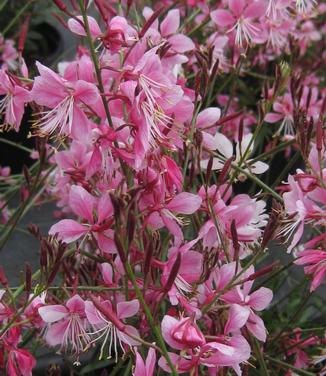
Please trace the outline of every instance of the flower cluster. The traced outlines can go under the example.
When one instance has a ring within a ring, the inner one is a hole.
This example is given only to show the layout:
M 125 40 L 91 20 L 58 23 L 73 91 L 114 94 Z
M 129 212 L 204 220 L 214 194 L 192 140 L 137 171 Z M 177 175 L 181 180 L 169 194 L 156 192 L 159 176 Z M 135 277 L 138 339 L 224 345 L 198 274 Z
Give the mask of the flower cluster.
M 293 255 L 290 265 L 302 265 L 310 288 L 305 299 L 322 284 L 326 271 L 326 166 L 325 122 L 326 92 L 320 70 L 326 52 L 316 51 L 324 46 L 326 30 L 320 23 L 326 6 L 310 0 L 241 0 L 164 2 L 153 2 L 152 9 L 138 1 L 71 1 L 71 7 L 59 0 L 52 0 L 61 21 L 81 42 L 73 61 L 60 61 L 57 71 L 35 61 L 35 75 L 31 78 L 21 53 L 16 53 L 11 41 L 1 40 L 0 101 L 3 129 L 19 132 L 26 106 L 33 110 L 31 135 L 37 142 L 31 156 L 38 161 L 30 168 L 25 167 L 22 176 L 11 176 L 8 168 L 0 169 L 0 187 L 18 184 L 21 194 L 21 208 L 13 212 L 9 210 L 10 194 L 0 195 L 2 231 L 0 241 L 1 249 L 21 217 L 31 206 L 50 199 L 57 201 L 56 221 L 45 235 L 35 225 L 28 228 L 40 243 L 40 269 L 33 274 L 27 263 L 23 286 L 11 288 L 4 271 L 0 269 L 0 367 L 9 375 L 31 375 L 36 362 L 27 345 L 36 336 L 41 343 L 67 356 L 82 367 L 84 353 L 95 352 L 98 359 L 108 359 L 137 376 L 161 373 L 197 375 L 225 375 L 234 372 L 239 375 L 295 374 L 305 368 L 326 374 L 312 357 L 320 355 L 320 345 L 325 342 L 320 331 L 315 334 L 291 321 L 293 312 L 288 313 L 289 322 L 280 325 L 268 309 L 273 299 L 271 280 L 286 271 L 288 266 L 280 266 L 279 255 L 266 261 L 273 240 L 284 243 Z M 280 171 L 273 161 L 280 156 L 291 161 Z

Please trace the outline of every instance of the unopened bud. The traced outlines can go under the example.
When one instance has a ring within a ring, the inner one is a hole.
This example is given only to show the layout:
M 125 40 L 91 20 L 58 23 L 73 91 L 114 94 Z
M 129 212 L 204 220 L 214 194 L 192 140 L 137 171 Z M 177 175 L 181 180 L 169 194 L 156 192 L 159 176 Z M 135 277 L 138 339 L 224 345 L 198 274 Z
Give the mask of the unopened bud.
M 165 293 L 169 292 L 173 285 L 175 280 L 176 279 L 180 268 L 181 262 L 181 256 L 180 252 L 179 252 L 173 265 L 171 269 L 170 274 L 166 283 L 164 287 L 163 288 L 163 292 Z

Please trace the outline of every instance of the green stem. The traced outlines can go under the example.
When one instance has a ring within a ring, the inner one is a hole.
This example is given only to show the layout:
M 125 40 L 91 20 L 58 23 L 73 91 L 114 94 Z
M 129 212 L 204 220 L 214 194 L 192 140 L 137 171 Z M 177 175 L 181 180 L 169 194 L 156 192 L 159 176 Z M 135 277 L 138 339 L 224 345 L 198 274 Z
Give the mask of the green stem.
M 6 35 L 15 24 L 17 22 L 21 15 L 25 14 L 24 13 L 35 0 L 30 0 L 20 9 L 19 9 L 15 16 L 14 16 L 10 22 L 5 28 L 2 32 L 1 34 L 4 36 Z
M 95 50 L 94 43 L 91 34 L 88 20 L 87 13 L 84 7 L 83 0 L 79 0 L 79 5 L 83 19 L 86 35 L 87 40 L 96 75 L 98 83 L 98 85 L 102 100 L 105 111 L 109 125 L 112 129 L 114 128 L 109 108 L 108 103 L 105 96 L 105 91 L 103 82 L 101 72 L 99 61 Z
M 255 338 L 251 336 L 251 337 L 253 340 L 254 346 L 254 350 L 259 362 L 260 366 L 260 371 L 262 376 L 269 376 L 269 373 L 264 359 L 264 355 L 261 350 L 258 342 Z
M 299 369 L 289 364 L 278 359 L 273 358 L 267 355 L 265 355 L 266 359 L 270 360 L 272 362 L 277 364 L 281 366 L 285 369 L 289 369 L 294 370 L 298 375 L 309 376 L 313 376 L 317 374 L 310 372 L 309 372 L 302 369 Z
M 17 143 L 13 142 L 13 141 L 1 138 L 0 137 L 0 142 L 14 147 L 24 151 L 28 153 L 32 153 L 33 150 Z
M 150 326 L 157 340 L 158 344 L 161 349 L 164 356 L 171 370 L 172 375 L 176 376 L 177 372 L 170 358 L 164 341 L 159 329 L 155 324 L 154 320 L 149 308 L 146 303 L 141 291 L 137 283 L 136 278 L 130 264 L 127 260 L 124 264 L 126 272 L 135 290 L 137 296 L 144 310 L 146 316 L 148 320 Z
M 263 189 L 271 194 L 276 200 L 282 204 L 284 204 L 283 198 L 267 185 L 254 175 L 238 166 L 236 163 L 232 163 L 232 167 L 239 172 L 240 172 L 250 179 Z

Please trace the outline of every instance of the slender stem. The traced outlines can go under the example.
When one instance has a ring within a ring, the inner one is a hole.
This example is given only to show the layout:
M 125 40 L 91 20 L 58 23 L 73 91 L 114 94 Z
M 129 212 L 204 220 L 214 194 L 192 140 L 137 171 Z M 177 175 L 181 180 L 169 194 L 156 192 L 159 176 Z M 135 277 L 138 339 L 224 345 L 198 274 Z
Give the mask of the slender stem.
M 129 278 L 132 283 L 135 290 L 137 296 L 144 310 L 146 316 L 148 320 L 150 326 L 157 340 L 158 344 L 161 349 L 164 356 L 171 370 L 172 375 L 176 376 L 177 374 L 176 370 L 170 358 L 164 341 L 159 329 L 155 324 L 154 320 L 149 308 L 146 303 L 141 291 L 137 283 L 136 278 L 130 264 L 127 260 L 124 264 L 126 272 Z
M 258 361 L 260 365 L 260 371 L 262 376 L 269 376 L 269 374 L 267 366 L 264 359 L 264 355 L 261 350 L 258 342 L 255 338 L 251 336 L 252 340 L 253 340 L 254 348 L 255 353 L 258 359 Z
M 94 43 L 91 34 L 87 14 L 86 10 L 83 4 L 83 0 L 79 0 L 79 5 L 81 12 L 86 33 L 87 40 L 96 75 L 98 83 L 98 85 L 102 100 L 105 111 L 109 125 L 112 129 L 114 128 L 109 108 L 108 103 L 105 97 L 105 91 L 103 82 L 101 74 L 100 64 L 96 53 Z
M 285 369 L 289 369 L 294 370 L 296 374 L 306 376 L 313 376 L 317 374 L 310 372 L 309 372 L 302 369 L 299 369 L 289 364 L 278 359 L 273 358 L 267 355 L 265 355 L 266 359 L 270 360 L 272 362 L 277 364 L 281 366 Z
M 33 150 L 17 143 L 13 142 L 13 141 L 2 138 L 0 138 L 0 142 L 17 148 L 24 151 L 28 153 L 32 153 Z
M 272 195 L 276 200 L 282 204 L 284 203 L 283 198 L 267 185 L 254 175 L 249 172 L 250 171 L 245 170 L 237 165 L 236 163 L 232 163 L 232 167 L 239 172 L 240 172 L 253 181 L 259 186 Z
M 25 14 L 24 13 L 28 8 L 35 0 L 30 0 L 20 9 L 19 9 L 15 16 L 14 16 L 10 22 L 1 33 L 4 37 L 6 35 L 15 24 L 17 22 L 21 15 Z

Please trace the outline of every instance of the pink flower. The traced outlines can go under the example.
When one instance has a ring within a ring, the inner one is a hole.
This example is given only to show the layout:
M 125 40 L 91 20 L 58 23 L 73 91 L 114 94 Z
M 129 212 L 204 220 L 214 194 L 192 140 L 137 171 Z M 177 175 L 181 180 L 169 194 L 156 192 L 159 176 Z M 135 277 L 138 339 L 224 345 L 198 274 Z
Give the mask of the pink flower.
M 20 126 L 21 122 L 24 112 L 25 105 L 31 100 L 30 92 L 18 84 L 16 79 L 11 75 L 0 69 L 0 95 L 5 95 L 0 101 L 0 116 L 3 112 L 5 115 L 4 120 L 4 124 L 8 125 L 11 129 L 12 128 L 18 133 Z
M 299 242 L 302 236 L 305 222 L 311 219 L 316 219 L 320 218 L 321 223 L 325 223 L 323 213 L 323 208 L 320 208 L 316 203 L 316 201 L 324 200 L 326 196 L 324 188 L 318 191 L 315 200 L 310 199 L 310 197 L 314 198 L 314 193 L 318 188 L 308 193 L 303 191 L 304 180 L 300 184 L 300 180 L 296 181 L 293 176 L 289 175 L 288 180 L 289 187 L 289 192 L 285 192 L 283 195 L 287 217 L 283 220 L 283 224 L 278 233 L 278 236 L 284 237 L 286 242 L 293 236 L 292 240 L 288 248 L 289 253 Z M 300 174 L 296 176 L 300 178 Z M 304 178 L 307 176 L 303 174 Z M 309 181 L 310 179 L 305 179 Z
M 171 200 L 166 203 L 154 202 L 150 202 L 150 197 L 148 197 L 144 203 L 148 200 L 147 206 L 150 213 L 145 222 L 155 229 L 159 229 L 165 227 L 175 236 L 178 241 L 182 241 L 183 237 L 182 232 L 180 228 L 183 224 L 182 220 L 176 215 L 180 214 L 184 214 L 188 215 L 192 214 L 199 209 L 201 204 L 202 200 L 199 196 L 191 193 L 186 192 L 182 192 L 174 196 Z
M 99 359 L 103 358 L 105 346 L 109 345 L 109 355 L 111 358 L 112 348 L 114 352 L 117 360 L 118 354 L 118 346 L 125 352 L 123 344 L 127 345 L 130 347 L 139 345 L 139 342 L 131 337 L 139 337 L 138 331 L 132 326 L 123 324 L 121 320 L 134 316 L 139 312 L 139 301 L 135 299 L 130 301 L 122 301 L 117 303 L 116 308 L 116 312 L 114 312 L 111 302 L 107 300 L 99 303 L 102 307 L 103 312 L 96 308 L 92 301 L 85 301 L 85 310 L 88 321 L 95 331 L 87 333 L 94 338 L 89 343 L 88 347 L 100 340 L 103 339 Z M 104 316 L 104 312 L 108 314 Z
M 154 375 L 156 359 L 156 354 L 154 349 L 152 348 L 149 349 L 148 354 L 146 359 L 146 363 L 145 364 L 140 354 L 138 353 L 137 348 L 135 348 L 136 358 L 136 362 L 135 367 L 133 372 L 133 376 L 152 376 Z
M 197 348 L 184 350 L 178 355 L 174 353 L 169 353 L 170 358 L 176 368 L 177 372 L 198 375 L 198 367 L 201 365 L 209 367 L 210 369 L 222 367 L 232 367 L 239 376 L 241 375 L 240 363 L 244 362 L 250 358 L 250 347 L 246 340 L 241 336 L 225 337 L 227 336 L 217 336 L 215 342 L 209 342 Z M 159 366 L 167 372 L 171 372 L 164 357 L 159 358 Z
M 319 338 L 316 336 L 311 336 L 303 340 L 301 336 L 301 328 L 297 328 L 293 330 L 293 334 L 294 338 L 292 337 L 286 337 L 285 341 L 286 351 L 286 355 L 291 358 L 294 354 L 295 363 L 294 361 L 294 366 L 299 369 L 304 369 L 308 367 L 310 361 L 309 356 L 304 350 L 309 346 L 315 345 L 319 343 Z
M 46 134 L 51 134 L 57 131 L 59 135 L 66 134 L 78 139 L 85 138 L 88 132 L 89 121 L 84 112 L 83 108 L 92 107 L 99 99 L 98 91 L 95 85 L 82 80 L 71 82 L 66 80 L 48 68 L 37 62 L 36 64 L 39 71 L 40 75 L 35 78 L 33 88 L 31 93 L 34 101 L 39 105 L 50 108 L 50 110 L 42 113 L 42 117 L 37 123 L 40 127 L 42 132 Z
M 170 276 L 171 270 L 179 254 L 181 256 L 180 267 L 176 276 L 173 284 L 168 292 L 169 297 L 172 305 L 177 305 L 180 297 L 195 292 L 192 284 L 198 281 L 202 273 L 203 257 L 201 253 L 189 250 L 197 241 L 197 239 L 185 244 L 179 248 L 177 247 L 172 247 L 169 251 L 168 256 L 168 260 L 164 266 L 162 276 L 162 285 L 164 286 Z
M 17 348 L 13 347 L 8 353 L 7 368 L 8 376 L 32 376 L 32 369 L 36 366 L 36 361 L 34 357 L 26 350 L 21 348 Z
M 187 348 L 194 348 L 198 346 L 203 346 L 206 342 L 204 336 L 196 324 L 193 318 L 185 318 L 177 319 L 169 315 L 165 315 L 162 321 L 161 326 L 162 334 L 164 339 L 172 348 L 180 350 Z
M 304 270 L 305 274 L 311 275 L 313 279 L 311 284 L 310 291 L 314 291 L 323 281 L 325 277 L 326 273 L 326 251 L 325 247 L 319 249 L 315 248 L 319 242 L 322 246 L 325 245 L 326 233 L 313 239 L 305 244 L 305 250 L 298 253 L 298 259 L 294 261 L 295 264 L 300 265 L 305 265 Z
M 212 170 L 218 170 L 223 168 L 225 161 L 233 157 L 233 145 L 231 141 L 224 135 L 222 133 L 216 132 L 217 133 L 213 136 L 207 133 L 203 133 L 203 145 L 208 149 L 214 151 L 216 150 L 219 156 L 213 159 Z M 241 142 L 237 142 L 236 147 L 236 151 L 234 163 L 239 163 L 242 159 L 245 154 L 246 150 L 249 156 L 255 147 L 253 142 L 249 148 L 250 141 L 253 136 L 250 132 L 244 136 Z M 267 171 L 269 167 L 266 163 L 259 161 L 253 163 L 250 159 L 246 159 L 246 167 L 244 169 L 254 174 L 261 174 Z M 208 160 L 204 158 L 201 162 L 201 167 L 205 169 L 207 168 Z
M 193 50 L 195 46 L 192 40 L 188 37 L 178 32 L 180 25 L 180 13 L 179 9 L 173 9 L 168 12 L 166 16 L 162 21 L 160 25 L 160 34 L 157 29 L 158 25 L 154 23 L 150 29 L 146 32 L 145 36 L 150 38 L 152 42 L 158 45 L 162 45 L 167 42 L 170 46 L 168 54 L 164 56 L 165 60 L 170 55 L 176 54 L 174 53 L 182 54 L 188 51 Z M 146 8 L 144 11 L 146 20 L 154 13 L 150 8 Z M 184 62 L 188 59 L 183 59 L 179 62 Z
M 10 39 L 5 39 L 1 34 L 0 36 L 0 59 L 1 69 L 8 70 L 15 70 L 17 67 L 17 62 L 18 54 L 16 49 L 14 46 L 14 41 Z
M 256 315 L 255 311 L 262 311 L 267 307 L 273 298 L 273 294 L 270 289 L 262 287 L 250 294 L 250 290 L 254 282 L 249 280 L 243 283 L 242 287 L 238 285 L 228 292 L 222 295 L 221 299 L 226 302 L 232 304 L 229 314 L 228 320 L 225 326 L 225 333 L 233 332 L 236 331 L 245 325 L 252 334 L 258 339 L 264 342 L 266 339 L 266 331 L 263 320 L 258 316 Z M 254 268 L 250 267 L 240 278 L 245 280 L 248 277 L 254 273 Z M 231 264 L 235 267 L 234 263 Z
M 266 8 L 265 2 L 261 1 L 232 0 L 231 0 L 229 0 L 228 5 L 230 10 L 218 9 L 212 12 L 211 13 L 211 18 L 220 27 L 231 26 L 228 32 L 235 30 L 236 34 L 235 39 L 236 45 L 242 47 L 244 39 L 247 44 L 253 41 L 254 38 L 259 36 L 260 30 L 259 25 L 253 21 L 254 19 L 259 18 L 264 15 Z
M 68 350 L 70 347 L 73 354 L 78 356 L 84 349 L 91 339 L 87 331 L 87 323 L 85 311 L 85 303 L 79 295 L 74 295 L 72 298 L 68 299 L 65 305 L 48 305 L 38 308 L 38 311 L 43 321 L 48 324 L 48 325 L 45 335 L 46 342 L 51 346 L 60 345 L 60 349 Z
M 102 252 L 114 253 L 116 249 L 113 239 L 113 232 L 110 228 L 112 224 L 113 209 L 111 201 L 108 195 L 105 194 L 99 199 L 93 196 L 80 186 L 72 185 L 69 196 L 69 205 L 71 209 L 75 214 L 87 221 L 83 224 L 71 219 L 65 219 L 60 221 L 51 227 L 49 231 L 50 236 L 58 234 L 58 238 L 69 244 L 83 236 L 90 234 L 94 236 Z M 96 216 L 93 215 L 96 211 Z

